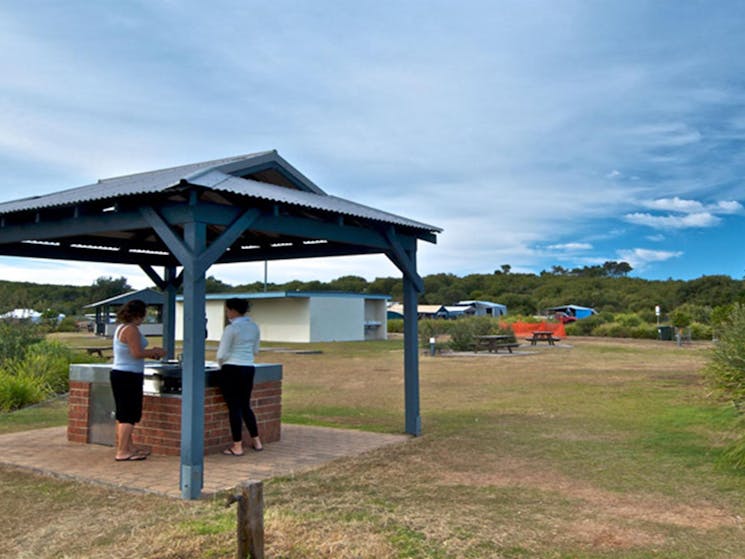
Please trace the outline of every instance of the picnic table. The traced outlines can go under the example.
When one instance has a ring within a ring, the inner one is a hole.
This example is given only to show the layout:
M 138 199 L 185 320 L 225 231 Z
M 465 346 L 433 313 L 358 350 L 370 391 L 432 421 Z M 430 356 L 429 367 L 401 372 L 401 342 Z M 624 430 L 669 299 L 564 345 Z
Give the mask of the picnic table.
M 480 336 L 475 336 L 476 342 L 476 353 L 481 349 L 486 349 L 490 352 L 498 353 L 498 349 L 506 349 L 512 354 L 512 349 L 517 347 L 520 345 L 514 341 L 514 337 L 510 335 L 482 335 Z
M 555 345 L 555 341 L 560 341 L 560 338 L 555 337 L 553 331 L 533 331 L 531 337 L 525 339 L 533 345 L 537 345 L 538 341 L 544 341 L 549 343 L 549 345 Z
M 90 355 L 96 354 L 103 358 L 104 356 L 103 351 L 109 351 L 113 348 L 109 347 L 93 346 L 84 346 L 82 347 L 77 347 L 74 349 L 81 351 L 86 351 Z

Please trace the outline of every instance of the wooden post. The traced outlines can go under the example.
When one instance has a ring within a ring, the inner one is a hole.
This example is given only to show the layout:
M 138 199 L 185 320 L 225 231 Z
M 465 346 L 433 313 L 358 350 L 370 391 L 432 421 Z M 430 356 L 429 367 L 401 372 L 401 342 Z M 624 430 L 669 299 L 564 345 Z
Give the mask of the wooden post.
M 237 502 L 237 559 L 264 559 L 263 497 L 263 485 L 261 481 L 249 480 L 239 486 L 240 491 L 228 497 L 227 507 L 233 502 Z

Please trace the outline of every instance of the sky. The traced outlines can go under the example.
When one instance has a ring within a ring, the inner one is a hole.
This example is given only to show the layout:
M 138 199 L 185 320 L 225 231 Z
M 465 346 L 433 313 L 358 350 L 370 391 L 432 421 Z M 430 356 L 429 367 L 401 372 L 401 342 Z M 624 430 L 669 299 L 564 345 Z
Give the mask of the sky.
M 624 260 L 634 268 L 630 275 L 650 279 L 691 279 L 706 275 L 745 276 L 745 251 L 741 249 L 745 210 L 745 3 L 738 1 L 401 0 L 213 1 L 140 0 L 62 1 L 4 0 L 0 5 L 0 202 L 53 192 L 120 175 L 274 149 L 327 193 L 443 228 L 436 244 L 420 242 L 418 268 L 420 275 L 490 273 L 508 264 L 512 272 L 536 273 L 556 267 L 571 268 Z M 125 277 L 136 288 L 151 284 L 137 267 L 0 257 L 0 279 L 90 286 L 98 277 Z M 269 282 L 329 280 L 348 274 L 373 279 L 401 274 L 383 255 L 267 263 Z M 260 264 L 214 265 L 207 273 L 231 285 L 263 281 L 265 268 Z

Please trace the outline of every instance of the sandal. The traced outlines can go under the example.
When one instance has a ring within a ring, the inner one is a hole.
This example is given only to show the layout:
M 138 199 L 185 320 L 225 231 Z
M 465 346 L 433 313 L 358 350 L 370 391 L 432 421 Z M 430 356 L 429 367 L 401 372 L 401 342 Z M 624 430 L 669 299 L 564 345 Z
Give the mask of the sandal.
M 115 461 L 119 462 L 130 461 L 141 461 L 146 459 L 147 457 L 146 455 L 136 454 L 132 454 L 128 456 L 121 458 L 115 457 Z
M 233 447 L 229 447 L 223 451 L 223 455 L 232 456 L 243 456 L 244 452 L 239 453 L 235 452 L 232 448 Z

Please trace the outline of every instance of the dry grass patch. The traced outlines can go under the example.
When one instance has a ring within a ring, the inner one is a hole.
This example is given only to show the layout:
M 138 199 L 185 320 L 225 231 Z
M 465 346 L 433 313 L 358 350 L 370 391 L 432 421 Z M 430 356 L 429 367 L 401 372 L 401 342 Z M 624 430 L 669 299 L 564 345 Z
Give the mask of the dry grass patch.
M 530 355 L 421 357 L 421 400 L 424 437 L 336 462 L 306 474 L 273 480 L 265 485 L 267 556 L 287 558 L 418 558 L 427 559 L 526 558 L 721 559 L 742 556 L 745 477 L 716 465 L 717 453 L 734 420 L 707 398 L 698 374 L 706 355 L 706 344 L 677 348 L 674 343 L 643 340 L 570 339 L 565 347 L 538 346 Z M 144 496 L 135 496 L 57 481 L 26 481 L 0 469 L 0 500 L 9 512 L 11 537 L 0 544 L 0 555 L 31 549 L 39 557 L 125 557 L 194 557 L 230 557 L 234 550 L 234 510 L 225 511 L 219 503 L 184 503 Z M 322 354 L 263 353 L 260 361 L 284 363 L 284 420 L 399 433 L 403 428 L 403 356 L 399 342 L 363 344 L 319 344 Z M 104 536 L 94 534 L 87 525 L 109 526 Z M 48 551 L 41 545 L 45 537 L 55 541 Z

